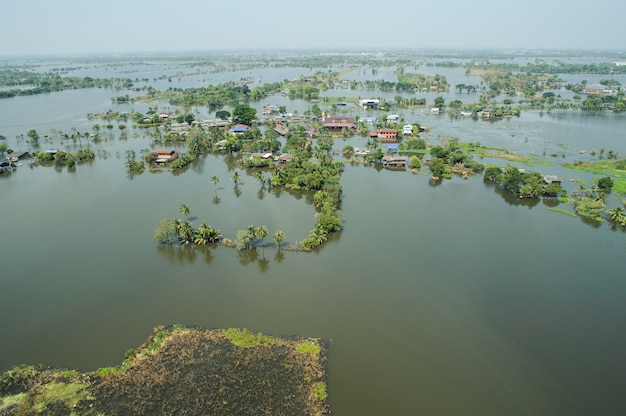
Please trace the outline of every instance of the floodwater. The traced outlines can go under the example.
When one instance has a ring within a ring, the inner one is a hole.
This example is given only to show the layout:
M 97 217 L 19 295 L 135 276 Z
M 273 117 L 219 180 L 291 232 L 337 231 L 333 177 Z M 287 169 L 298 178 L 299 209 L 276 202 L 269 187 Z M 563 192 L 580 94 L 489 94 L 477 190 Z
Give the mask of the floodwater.
M 344 230 L 334 235 L 322 249 L 312 253 L 278 252 L 270 238 L 280 228 L 291 245 L 305 238 L 315 222 L 310 194 L 267 191 L 244 172 L 239 194 L 230 180 L 234 167 L 221 156 L 207 155 L 182 174 L 146 172 L 129 178 L 124 168 L 124 151 L 151 148 L 150 141 L 129 126 L 128 139 L 121 141 L 116 127 L 112 138 L 93 145 L 98 158 L 74 169 L 21 165 L 11 175 L 1 175 L 0 256 L 0 372 L 22 362 L 89 370 L 121 363 L 125 351 L 139 345 L 157 325 L 177 323 L 215 328 L 242 327 L 272 335 L 321 337 L 329 343 L 328 392 L 332 412 L 337 415 L 619 415 L 626 409 L 626 352 L 626 234 L 605 223 L 597 224 L 549 211 L 545 202 L 519 201 L 476 178 L 431 182 L 428 175 L 348 165 L 342 177 Z M 554 116 L 525 113 L 518 119 L 494 123 L 405 112 L 404 119 L 430 126 L 429 141 L 440 135 L 502 147 L 509 146 L 524 154 L 548 152 L 562 144 L 578 149 L 605 148 L 625 154 L 624 117 Z M 91 131 L 85 113 L 127 108 L 110 104 L 114 91 L 86 90 L 0 100 L 0 125 L 10 147 L 27 150 L 19 135 L 35 127 L 42 135 L 51 129 Z M 165 217 L 178 218 L 181 203 L 190 205 L 193 224 L 208 223 L 232 239 L 249 225 L 266 225 L 270 233 L 265 248 L 243 253 L 221 246 L 203 249 L 159 246 L 152 238 L 156 224 Z M 591 177 L 560 169 L 559 162 L 533 169 L 591 181 Z M 60 147 L 73 152 L 79 144 L 62 144 L 42 138 L 41 148 Z M 335 147 L 362 145 L 363 139 L 338 140 Z M 565 158 L 590 157 L 571 149 Z M 221 179 L 216 187 L 211 182 L 212 175 Z

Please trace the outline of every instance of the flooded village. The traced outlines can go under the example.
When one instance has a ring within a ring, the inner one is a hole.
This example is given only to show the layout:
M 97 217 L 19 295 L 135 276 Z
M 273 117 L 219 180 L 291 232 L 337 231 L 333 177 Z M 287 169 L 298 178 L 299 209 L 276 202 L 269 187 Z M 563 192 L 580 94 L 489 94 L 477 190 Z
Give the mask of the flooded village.
M 181 385 L 199 385 L 194 393 L 201 409 L 207 402 L 229 414 L 254 414 L 254 408 L 291 414 L 613 414 L 623 407 L 623 313 L 626 302 L 624 205 L 626 198 L 624 85 L 626 76 L 615 55 L 500 53 L 477 55 L 394 52 L 328 54 L 279 52 L 245 57 L 232 54 L 79 58 L 3 61 L 3 79 L 37 79 L 31 84 L 3 84 L 0 90 L 0 188 L 5 201 L 0 219 L 4 240 L 0 284 L 0 372 L 0 414 L 48 407 L 49 411 L 114 412 L 116 381 L 131 409 L 173 410 L 154 391 L 184 403 L 190 395 L 155 374 L 166 367 Z M 98 397 L 111 399 L 110 406 L 96 407 Z M 141 399 L 134 393 L 153 386 Z

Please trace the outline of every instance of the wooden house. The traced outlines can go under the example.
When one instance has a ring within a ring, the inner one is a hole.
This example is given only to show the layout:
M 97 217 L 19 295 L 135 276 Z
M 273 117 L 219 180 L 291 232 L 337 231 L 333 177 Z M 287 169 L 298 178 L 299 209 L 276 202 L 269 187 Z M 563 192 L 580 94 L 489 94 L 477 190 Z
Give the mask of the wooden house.
M 282 163 L 282 164 L 290 162 L 293 158 L 293 155 L 287 153 L 283 153 L 275 158 L 275 161 L 278 163 Z
M 393 129 L 379 129 L 377 130 L 376 131 L 376 136 L 381 139 L 382 143 L 395 143 L 397 140 L 397 130 Z
M 157 150 L 157 158 L 155 162 L 158 163 L 167 163 L 172 161 L 178 158 L 179 154 L 176 150 L 164 149 L 160 149 L 162 150 Z
M 384 156 L 380 159 L 384 167 L 405 167 L 407 163 L 408 158 L 405 156 Z
M 323 127 L 330 130 L 356 129 L 357 125 L 354 117 L 336 116 L 331 116 L 323 118 Z

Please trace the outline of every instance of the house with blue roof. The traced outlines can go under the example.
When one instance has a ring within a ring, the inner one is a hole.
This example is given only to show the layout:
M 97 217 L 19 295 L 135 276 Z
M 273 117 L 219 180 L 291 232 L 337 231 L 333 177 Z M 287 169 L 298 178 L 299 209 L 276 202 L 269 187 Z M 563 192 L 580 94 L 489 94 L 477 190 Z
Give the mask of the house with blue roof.
M 244 133 L 250 129 L 250 127 L 246 125 L 242 124 L 237 124 L 230 129 L 229 132 L 236 135 L 239 135 Z

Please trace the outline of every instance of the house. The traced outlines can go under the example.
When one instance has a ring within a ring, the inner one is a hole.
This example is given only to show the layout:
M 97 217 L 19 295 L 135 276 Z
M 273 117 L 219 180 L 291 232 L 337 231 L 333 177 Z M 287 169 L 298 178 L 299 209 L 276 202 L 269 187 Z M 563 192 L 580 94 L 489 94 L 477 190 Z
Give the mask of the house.
M 317 132 L 316 128 L 312 127 L 305 130 L 305 135 L 308 137 L 312 138 L 317 137 Z
M 170 162 L 178 158 L 179 154 L 176 150 L 164 149 L 159 149 L 161 150 L 157 150 L 157 159 L 154 161 L 157 163 L 165 163 Z
M 396 114 L 391 114 L 387 116 L 386 121 L 389 122 L 397 122 L 399 120 L 400 116 Z
M 369 124 L 374 124 L 376 121 L 376 117 L 363 117 L 359 119 L 359 122 L 361 122 Z
M 257 158 L 259 158 L 265 160 L 271 159 L 273 158 L 273 154 L 270 152 L 266 152 L 268 153 L 251 153 L 250 155 L 250 159 Z
M 376 131 L 376 136 L 381 139 L 382 143 L 395 143 L 397 139 L 397 131 L 393 129 L 379 129 L 377 130 Z
M 225 150 L 226 148 L 226 143 L 227 145 L 228 140 L 224 139 L 215 143 L 214 146 L 219 150 Z
M 275 158 L 275 161 L 278 163 L 282 163 L 282 164 L 290 162 L 293 158 L 293 155 L 285 153 L 282 154 Z
M 398 152 L 399 148 L 399 146 L 397 143 L 387 144 L 387 153 L 393 154 Z
M 562 181 L 562 179 L 554 175 L 544 175 L 543 178 L 544 182 L 547 184 L 555 183 L 560 184 Z
M 354 150 L 354 154 L 357 156 L 362 156 L 366 155 L 371 154 L 371 150 L 367 148 L 363 148 L 355 147 Z
M 237 124 L 230 129 L 229 132 L 236 135 L 241 135 L 250 129 L 250 127 L 246 125 L 242 124 Z
M 407 157 L 405 156 L 383 156 L 381 159 L 383 166 L 388 167 L 405 167 L 407 163 Z
M 491 118 L 493 115 L 493 111 L 490 109 L 485 109 L 480 112 L 480 116 L 483 118 Z
M 403 126 L 402 133 L 404 135 L 413 135 L 413 126 L 409 124 L 407 124 Z
M 269 115 L 274 114 L 278 112 L 279 107 L 275 105 L 269 105 L 267 106 L 266 106 L 263 112 L 264 115 Z
M 289 128 L 281 124 L 279 124 L 277 123 L 274 128 L 273 130 L 281 136 L 285 136 L 289 131 Z
M 380 101 L 381 100 L 375 99 L 361 99 L 363 100 L 359 100 L 359 105 L 364 109 L 370 109 L 377 110 L 379 105 Z
M 25 152 L 14 152 L 6 156 L 6 160 L 11 161 L 9 162 L 14 162 L 30 157 L 30 153 L 27 151 L 23 151 Z
M 323 117 L 323 127 L 332 130 L 356 129 L 356 122 L 354 117 L 336 116 L 332 116 L 328 117 Z

